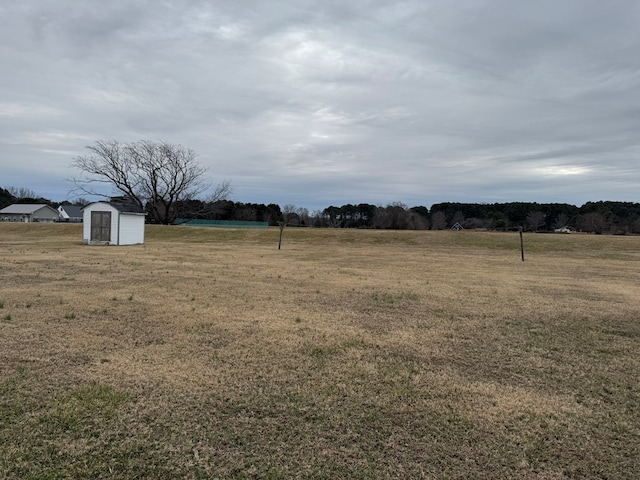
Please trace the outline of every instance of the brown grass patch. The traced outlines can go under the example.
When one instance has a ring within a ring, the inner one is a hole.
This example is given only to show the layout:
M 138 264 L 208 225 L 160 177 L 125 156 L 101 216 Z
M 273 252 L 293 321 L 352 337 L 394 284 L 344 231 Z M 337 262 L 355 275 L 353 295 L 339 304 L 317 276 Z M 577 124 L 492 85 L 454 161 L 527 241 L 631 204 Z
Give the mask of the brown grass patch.
M 148 226 L 145 245 L 125 247 L 81 246 L 79 225 L 0 225 L 0 247 L 5 254 L 0 271 L 0 478 L 633 478 L 640 469 L 639 388 L 636 376 L 640 366 L 640 256 L 637 237 L 526 235 L 527 262 L 520 262 L 518 234 L 286 229 L 282 251 L 277 251 L 278 229 L 260 231 Z

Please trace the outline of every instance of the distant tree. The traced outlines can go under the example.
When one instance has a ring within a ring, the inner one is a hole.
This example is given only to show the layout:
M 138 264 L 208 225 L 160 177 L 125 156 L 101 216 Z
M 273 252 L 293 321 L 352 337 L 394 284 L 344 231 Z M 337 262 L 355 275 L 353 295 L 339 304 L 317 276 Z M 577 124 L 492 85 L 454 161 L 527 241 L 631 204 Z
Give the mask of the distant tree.
M 604 214 L 595 211 L 580 215 L 578 225 L 581 231 L 592 232 L 598 234 L 602 233 L 606 230 L 607 224 Z
M 16 198 L 11 193 L 9 189 L 1 188 L 0 189 L 0 209 L 4 208 L 14 203 L 15 203 Z
M 257 221 L 257 213 L 255 208 L 251 205 L 245 205 L 240 208 L 236 208 L 234 216 L 234 220 L 247 221 Z
M 410 209 L 407 211 L 407 215 L 408 215 L 406 228 L 410 230 L 426 230 L 428 227 L 428 219 Z
M 131 202 L 149 211 L 152 221 L 165 224 L 173 223 L 177 216 L 176 203 L 188 199 L 194 198 L 213 188 L 206 180 L 206 169 L 196 161 L 194 152 L 181 146 L 165 142 L 142 141 L 127 144 L 112 140 L 108 141 L 98 141 L 86 147 L 90 154 L 77 156 L 72 164 L 81 171 L 82 177 L 71 179 L 78 191 L 85 194 L 109 197 L 94 187 L 108 185 Z M 209 203 L 224 198 L 230 193 L 230 183 L 225 181 L 213 189 L 209 197 Z
M 408 210 L 406 205 L 400 202 L 395 202 L 383 207 L 378 207 L 376 211 L 374 223 L 375 228 L 400 230 L 401 229 L 408 229 L 410 222 L 410 212 Z
M 310 213 L 311 220 L 310 218 L 311 224 L 315 227 L 325 227 L 327 226 L 324 220 L 324 216 L 321 210 L 315 210 Z
M 410 208 L 410 210 L 422 216 L 427 219 L 429 215 L 429 211 L 427 207 L 423 206 L 415 206 Z
M 359 218 L 359 211 L 357 205 L 346 204 L 341 206 L 339 210 L 340 226 L 343 228 L 350 228 L 358 226 Z
M 295 225 L 299 225 L 299 218 L 297 212 L 297 207 L 292 204 L 286 204 L 281 208 L 283 220 L 286 224 Z
M 481 219 L 473 217 L 472 218 L 468 218 L 464 220 L 464 221 L 461 225 L 466 229 L 478 229 L 489 228 L 491 221 L 487 219 Z
M 455 225 L 457 223 L 461 225 L 465 224 L 465 216 L 463 212 L 459 210 L 455 212 L 451 221 L 451 226 Z
M 357 220 L 356 227 L 372 227 L 377 207 L 374 205 L 366 203 L 361 203 L 357 205 Z
M 495 212 L 490 218 L 489 222 L 490 222 L 492 228 L 500 231 L 504 231 L 509 229 L 509 224 L 508 220 L 504 214 L 500 212 Z
M 424 227 L 416 229 L 427 229 L 429 226 L 429 212 L 427 208 L 423 206 L 417 206 L 410 209 L 413 213 L 419 217 L 414 220 L 416 222 L 421 222 Z
M 554 229 L 562 229 L 567 227 L 569 222 L 569 217 L 566 213 L 562 212 L 556 217 L 556 218 L 553 224 Z
M 7 189 L 10 193 L 16 200 L 27 199 L 34 199 L 38 198 L 37 194 L 33 190 L 23 187 L 7 187 Z
M 301 225 L 310 225 L 311 219 L 308 208 L 300 207 L 296 210 L 296 213 Z
M 373 227 L 393 230 L 423 230 L 427 228 L 427 219 L 418 213 L 408 208 L 404 203 L 399 202 L 395 202 L 383 207 L 377 207 Z
M 263 221 L 268 221 L 270 225 L 274 226 L 278 224 L 278 222 L 282 220 L 282 212 L 280 206 L 277 204 L 272 203 L 267 205 L 266 206 L 263 215 Z
M 445 213 L 442 211 L 437 211 L 431 214 L 431 230 L 442 230 L 447 228 L 446 217 Z
M 323 210 L 324 221 L 328 227 L 340 227 L 340 215 L 341 209 L 337 207 L 333 206 L 329 206 Z
M 500 206 L 500 210 L 502 210 L 511 226 L 527 226 L 527 216 L 533 211 L 538 211 L 541 206 L 535 203 L 519 202 L 510 202 L 512 203 L 507 203 Z
M 543 212 L 539 211 L 532 211 L 527 215 L 526 220 L 527 225 L 530 230 L 536 232 L 545 224 L 546 216 Z
M 8 202 L 5 206 L 15 203 L 24 204 L 46 204 L 52 207 L 57 204 L 49 199 L 39 196 L 32 190 L 24 187 L 14 187 L 10 186 L 4 188 L 0 194 L 0 201 Z

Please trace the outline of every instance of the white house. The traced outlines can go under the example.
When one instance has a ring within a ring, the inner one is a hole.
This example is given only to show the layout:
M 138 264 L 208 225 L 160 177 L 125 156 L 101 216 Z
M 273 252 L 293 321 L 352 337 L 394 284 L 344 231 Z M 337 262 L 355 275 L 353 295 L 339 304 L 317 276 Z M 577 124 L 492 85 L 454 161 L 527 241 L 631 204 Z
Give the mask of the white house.
M 57 210 L 45 204 L 14 204 L 0 210 L 0 221 L 39 222 L 51 222 L 58 221 L 60 217 Z
M 113 202 L 100 201 L 88 205 L 83 208 L 83 243 L 90 245 L 125 245 L 140 244 L 144 243 L 145 211 L 136 205 Z
M 59 205 L 58 210 L 60 216 L 60 220 L 66 222 L 82 222 L 83 218 L 82 205 Z

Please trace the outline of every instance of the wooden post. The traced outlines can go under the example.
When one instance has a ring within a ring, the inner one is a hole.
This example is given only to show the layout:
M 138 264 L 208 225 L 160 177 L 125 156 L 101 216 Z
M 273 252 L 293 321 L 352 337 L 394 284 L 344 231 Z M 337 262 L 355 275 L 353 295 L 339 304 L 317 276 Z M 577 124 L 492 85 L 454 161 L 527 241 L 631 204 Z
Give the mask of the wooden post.
M 524 253 L 523 234 L 523 228 L 522 225 L 519 229 L 520 240 L 521 252 L 521 257 L 523 263 L 525 260 Z
M 284 227 L 285 229 L 286 222 L 278 222 L 278 223 L 280 227 L 280 233 L 279 237 L 278 250 L 282 249 L 281 248 L 282 239 L 283 233 Z

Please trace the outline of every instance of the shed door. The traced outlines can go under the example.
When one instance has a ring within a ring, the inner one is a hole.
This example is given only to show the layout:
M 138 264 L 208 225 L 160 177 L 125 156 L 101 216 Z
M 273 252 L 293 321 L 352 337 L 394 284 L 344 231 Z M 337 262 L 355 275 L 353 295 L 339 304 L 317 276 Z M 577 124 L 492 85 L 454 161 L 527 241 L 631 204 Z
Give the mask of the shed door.
M 111 212 L 97 211 L 93 211 L 91 214 L 91 241 L 100 241 L 109 242 L 111 238 Z

